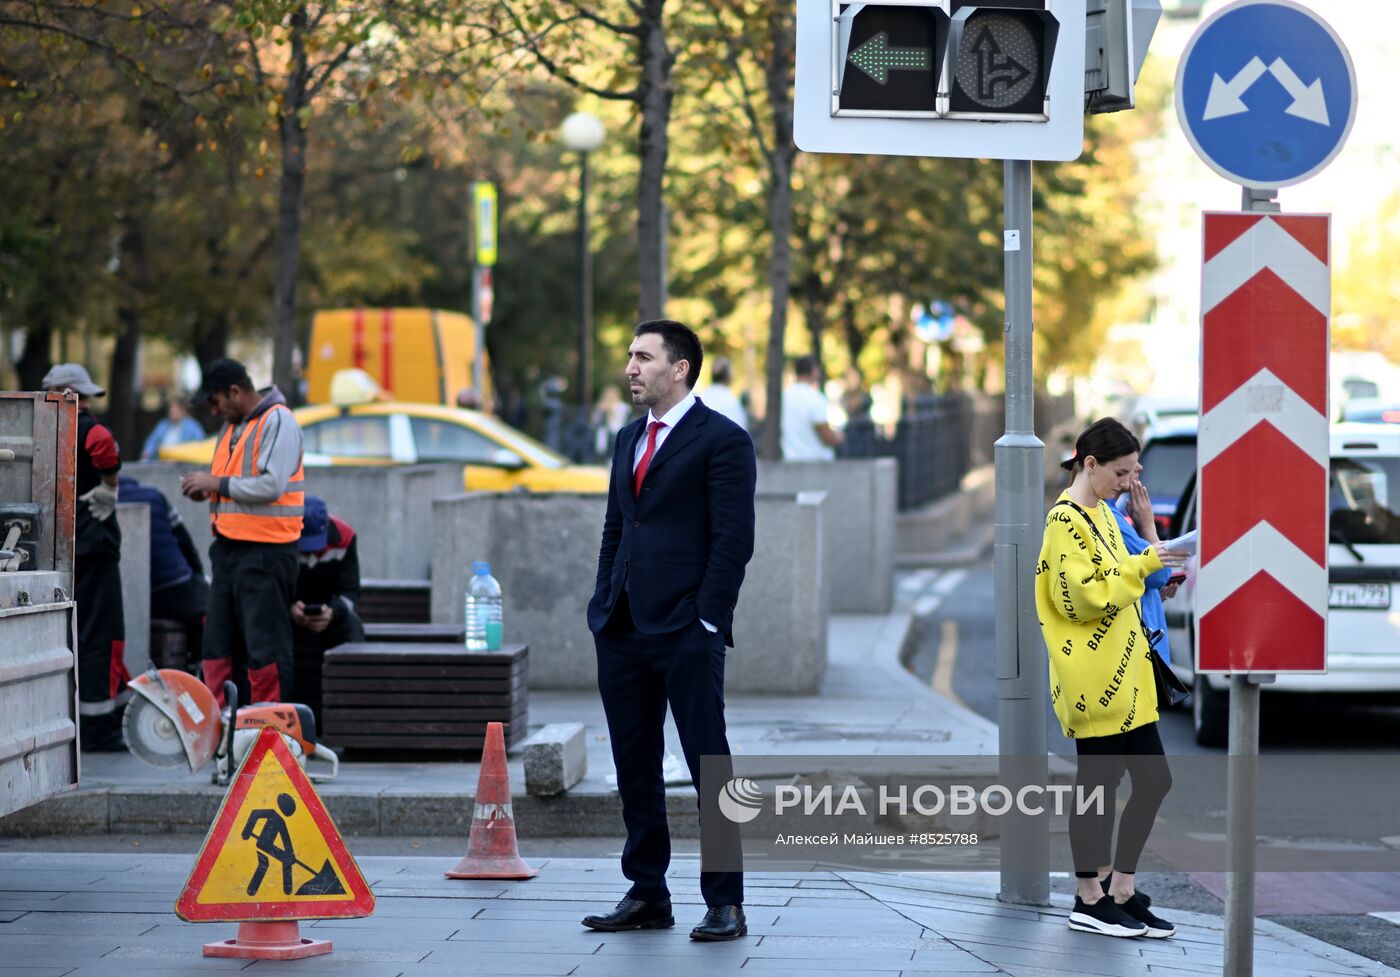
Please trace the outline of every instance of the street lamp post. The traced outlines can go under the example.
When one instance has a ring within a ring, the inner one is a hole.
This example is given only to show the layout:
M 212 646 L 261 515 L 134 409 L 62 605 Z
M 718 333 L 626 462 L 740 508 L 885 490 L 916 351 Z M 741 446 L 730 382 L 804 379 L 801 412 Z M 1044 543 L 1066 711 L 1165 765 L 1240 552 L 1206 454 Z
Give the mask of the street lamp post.
M 589 154 L 601 145 L 605 136 L 604 128 L 598 118 L 587 112 L 575 112 L 568 116 L 561 125 L 560 136 L 565 148 L 578 152 L 580 161 L 580 182 L 578 204 L 578 290 L 579 312 L 577 397 L 584 417 L 590 405 L 591 377 L 591 359 L 593 339 L 592 306 L 592 265 L 587 204 L 589 191 Z

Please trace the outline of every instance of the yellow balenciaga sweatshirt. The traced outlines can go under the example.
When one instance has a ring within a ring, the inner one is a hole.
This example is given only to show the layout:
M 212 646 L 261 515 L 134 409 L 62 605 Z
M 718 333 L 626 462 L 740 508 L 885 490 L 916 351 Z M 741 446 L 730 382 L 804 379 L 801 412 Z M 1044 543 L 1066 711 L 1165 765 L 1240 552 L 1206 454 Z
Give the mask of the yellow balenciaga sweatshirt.
M 1122 541 L 1115 518 L 1103 501 L 1092 510 L 1077 510 L 1065 492 L 1047 514 L 1035 585 L 1037 612 L 1048 650 L 1052 706 L 1068 738 L 1087 738 L 1119 734 L 1159 719 L 1154 672 L 1149 656 L 1148 640 L 1134 605 L 1144 592 L 1144 579 L 1163 565 L 1153 548 L 1132 556 Z

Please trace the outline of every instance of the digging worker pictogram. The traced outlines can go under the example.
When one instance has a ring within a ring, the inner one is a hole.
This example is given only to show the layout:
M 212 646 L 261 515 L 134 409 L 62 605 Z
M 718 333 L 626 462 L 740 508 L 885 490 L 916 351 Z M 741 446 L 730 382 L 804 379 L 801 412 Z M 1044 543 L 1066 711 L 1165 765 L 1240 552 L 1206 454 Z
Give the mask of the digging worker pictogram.
M 261 808 L 251 812 L 242 830 L 241 837 L 247 841 L 256 831 L 257 867 L 248 885 L 247 892 L 250 896 L 256 895 L 270 866 L 270 858 L 275 858 L 282 866 L 282 887 L 284 895 L 292 895 L 292 870 L 297 862 L 285 818 L 296 812 L 295 800 L 289 795 L 284 793 L 277 796 L 277 810 Z

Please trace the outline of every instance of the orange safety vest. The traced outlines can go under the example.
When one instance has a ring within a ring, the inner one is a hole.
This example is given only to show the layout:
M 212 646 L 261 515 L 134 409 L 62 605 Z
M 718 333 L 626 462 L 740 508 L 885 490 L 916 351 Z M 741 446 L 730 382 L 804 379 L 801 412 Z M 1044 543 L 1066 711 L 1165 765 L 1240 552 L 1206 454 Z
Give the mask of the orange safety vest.
M 217 535 L 234 540 L 264 543 L 285 543 L 299 540 L 302 528 L 304 469 L 300 461 L 283 494 L 271 504 L 247 504 L 214 492 L 210 498 L 210 515 L 212 528 Z M 234 425 L 226 425 L 217 442 L 211 472 L 217 477 L 250 477 L 256 474 L 254 467 L 265 422 L 275 410 L 288 411 L 287 407 L 279 404 L 247 423 L 236 443 L 229 447 Z

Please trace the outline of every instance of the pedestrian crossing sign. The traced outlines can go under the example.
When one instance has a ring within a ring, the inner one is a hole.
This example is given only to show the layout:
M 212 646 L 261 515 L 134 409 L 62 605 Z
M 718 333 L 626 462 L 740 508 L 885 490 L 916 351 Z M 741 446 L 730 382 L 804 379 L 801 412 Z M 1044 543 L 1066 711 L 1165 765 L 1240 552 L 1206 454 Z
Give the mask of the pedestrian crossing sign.
M 201 851 L 174 909 L 186 921 L 266 921 L 369 916 L 373 912 L 375 899 L 321 800 L 280 733 L 264 727 L 241 766 L 204 841 Z

